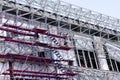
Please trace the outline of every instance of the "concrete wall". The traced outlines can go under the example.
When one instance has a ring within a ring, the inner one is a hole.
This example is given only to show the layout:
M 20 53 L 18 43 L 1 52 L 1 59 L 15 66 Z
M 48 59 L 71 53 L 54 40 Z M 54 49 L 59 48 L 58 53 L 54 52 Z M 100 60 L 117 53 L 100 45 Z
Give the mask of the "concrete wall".
M 105 70 L 109 70 L 106 58 L 103 47 L 103 43 L 101 39 L 102 38 L 96 37 L 94 35 L 93 40 L 94 38 L 93 44 L 94 42 L 95 51 L 97 55 L 100 69 Z
M 120 80 L 120 73 L 115 72 L 111 72 L 103 70 L 87 69 L 85 68 L 80 68 L 79 71 L 80 71 L 78 76 L 77 80 Z

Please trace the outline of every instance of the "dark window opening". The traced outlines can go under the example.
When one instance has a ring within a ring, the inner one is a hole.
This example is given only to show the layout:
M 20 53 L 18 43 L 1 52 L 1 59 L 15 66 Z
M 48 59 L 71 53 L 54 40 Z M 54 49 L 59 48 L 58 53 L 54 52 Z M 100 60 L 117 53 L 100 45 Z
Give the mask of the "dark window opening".
M 120 62 L 117 62 L 117 64 L 119 72 L 120 72 Z
M 79 57 L 79 58 L 76 58 L 80 60 L 77 60 L 81 67 L 94 68 L 94 69 L 97 69 L 97 63 L 99 62 L 96 59 L 97 59 L 97 57 L 94 52 L 88 51 L 87 50 L 80 50 L 80 49 L 75 52 L 77 54 L 76 52 L 78 51 L 78 56 L 77 57 Z M 97 62 L 96 61 L 97 61 Z M 79 62 L 80 62 L 80 63 Z
M 116 71 L 120 72 L 120 63 L 115 60 L 108 58 L 107 60 L 108 66 L 110 71 Z
M 85 67 L 85 63 L 83 55 L 82 50 L 78 50 L 78 52 L 81 64 L 82 67 Z
M 88 51 L 84 51 L 86 59 L 87 65 L 87 67 L 91 67 L 90 60 L 88 55 Z
M 69 66 L 73 66 L 73 61 L 71 60 L 69 60 L 68 64 Z
M 111 64 L 110 59 L 107 59 L 107 63 L 110 71 L 111 70 L 112 72 L 112 68 Z
M 107 63 L 110 71 L 113 71 L 120 72 L 120 62 L 117 61 L 109 57 L 109 55 L 106 49 L 106 46 L 104 46 L 104 50 L 106 55 Z
M 43 52 L 38 52 L 38 57 L 45 57 L 45 53 Z
M 97 69 L 97 64 L 96 63 L 98 62 L 95 62 L 96 55 L 95 57 L 93 52 L 90 52 L 91 61 L 92 61 L 93 68 Z
M 111 60 L 113 67 L 114 71 L 117 71 L 117 67 L 115 63 L 115 60 L 111 59 Z

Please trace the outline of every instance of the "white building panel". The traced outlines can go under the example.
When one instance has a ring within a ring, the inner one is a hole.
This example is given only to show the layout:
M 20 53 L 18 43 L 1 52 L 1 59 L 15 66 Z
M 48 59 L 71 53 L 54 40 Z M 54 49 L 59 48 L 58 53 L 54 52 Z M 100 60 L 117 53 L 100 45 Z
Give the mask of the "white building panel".
M 76 48 L 81 49 L 89 50 L 92 51 L 93 50 L 93 46 L 92 41 L 90 38 L 82 37 L 84 36 L 75 35 L 75 37 L 74 35 L 75 40 L 76 45 L 75 43 L 76 47 Z
M 120 62 L 120 49 L 117 47 L 108 43 L 106 43 L 106 46 L 109 57 L 119 62 Z

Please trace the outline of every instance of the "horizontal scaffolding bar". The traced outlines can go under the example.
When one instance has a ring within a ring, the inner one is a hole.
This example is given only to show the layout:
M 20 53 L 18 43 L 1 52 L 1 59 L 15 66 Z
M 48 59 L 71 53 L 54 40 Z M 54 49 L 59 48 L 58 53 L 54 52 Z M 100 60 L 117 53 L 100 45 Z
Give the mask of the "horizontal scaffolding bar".
M 19 77 L 13 79 L 18 80 L 38 80 L 40 79 L 35 79 L 23 78 L 19 78 L 21 77 L 17 78 Z
M 9 39 L 5 39 L 5 41 L 8 41 L 18 43 L 30 45 L 35 46 L 39 46 L 53 49 L 66 50 L 70 50 L 71 48 L 66 46 L 65 48 L 64 46 L 56 47 L 52 46 L 48 44 L 38 42 L 32 43 L 34 42 L 30 42 L 26 41 L 28 42 L 24 41 L 17 40 Z
M 16 43 L 25 44 L 35 46 L 39 46 L 53 49 L 65 50 L 69 50 L 73 48 L 71 47 L 65 46 L 61 46 L 55 47 L 48 44 L 37 42 L 33 42 L 35 43 L 27 41 L 16 40 L 11 37 L 1 36 L 0 37 L 0 38 L 4 38 L 6 42 L 7 41 L 8 41 Z
M 59 60 L 47 58 L 45 58 L 34 56 L 29 55 L 29 56 L 24 55 L 14 54 L 8 53 L 10 54 L 0 54 L 0 58 L 12 59 L 25 60 L 27 59 L 29 61 L 36 61 L 41 62 L 39 61 L 44 62 L 42 61 L 47 62 L 49 63 L 50 62 L 56 62 L 54 61 L 59 62 L 64 61 L 65 62 L 69 62 L 71 60 Z
M 54 75 L 56 76 L 44 75 L 32 74 L 27 74 L 17 73 L 13 73 L 13 76 L 17 76 L 30 77 L 42 77 L 43 79 L 43 77 L 47 78 L 51 78 L 62 79 L 69 79 L 66 77 L 61 77 Z M 10 75 L 10 73 L 2 73 L 5 75 Z
M 34 34 L 27 33 L 23 32 L 19 32 L 16 30 L 12 30 L 5 28 L 1 28 L 0 26 L 0 30 L 2 30 L 13 33 L 22 35 L 29 36 L 34 36 Z
M 6 24 L 3 24 L 4 27 L 8 27 L 20 30 L 23 30 L 31 32 L 37 32 L 42 34 L 46 32 L 48 30 L 39 29 L 33 28 L 35 29 L 30 29 L 24 28 L 20 26 L 17 26 L 5 23 Z
M 56 75 L 59 76 L 57 75 L 62 76 L 75 76 L 77 74 L 72 72 L 70 73 L 71 72 L 67 73 L 59 74 L 55 73 L 45 72 L 31 71 L 23 70 L 16 70 L 8 69 L 7 71 L 19 72 L 22 73 L 20 72 L 25 73 L 27 73 L 32 74 L 30 73 L 35 74 L 39 74 L 52 75 Z
M 46 35 L 58 38 L 62 38 L 65 39 L 66 37 L 67 36 L 63 36 L 52 34 L 46 33 L 47 30 L 39 29 L 35 28 L 31 29 L 24 28 L 20 26 L 11 25 L 11 24 L 4 23 L 3 26 L 4 27 L 8 27 L 20 30 L 23 30 L 31 32 L 36 32 Z
M 12 39 L 12 37 L 0 36 L 0 38 L 7 39 Z

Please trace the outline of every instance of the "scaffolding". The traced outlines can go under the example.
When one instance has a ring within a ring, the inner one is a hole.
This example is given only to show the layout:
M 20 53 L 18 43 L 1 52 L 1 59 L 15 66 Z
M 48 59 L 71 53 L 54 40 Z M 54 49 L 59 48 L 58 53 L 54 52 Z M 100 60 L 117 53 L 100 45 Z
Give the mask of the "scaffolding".
M 3 64 L 3 66 L 0 68 L 5 68 L 1 72 L 2 75 L 5 75 L 3 80 L 8 80 L 9 77 L 10 79 L 11 80 L 27 80 L 31 79 L 32 80 L 45 79 L 54 80 L 52 79 L 64 80 L 73 79 L 77 74 L 77 72 L 73 71 L 69 67 L 64 67 L 64 65 L 72 65 L 73 61 L 71 60 L 65 60 L 61 55 L 58 50 L 68 51 L 74 47 L 69 45 L 68 46 L 68 42 L 66 46 L 65 44 L 64 46 L 64 42 L 66 42 L 67 35 L 65 33 L 64 35 L 51 33 L 49 30 L 49 26 L 44 29 L 40 28 L 41 24 L 40 26 L 27 23 L 28 21 L 23 20 L 21 19 L 17 19 L 9 14 L 3 16 L 3 13 L 2 16 L 2 22 L 1 20 L 2 27 L 0 27 L 1 33 L 0 37 L 1 41 L 2 44 L 0 45 L 4 47 L 3 51 L 1 49 L 1 53 L 0 57 Z M 46 37 L 51 41 L 47 41 L 47 43 L 42 39 Z M 51 57 L 48 55 L 52 55 L 52 54 L 56 55 L 56 59 L 53 59 L 54 57 L 55 56 Z M 58 40 L 62 40 L 63 42 L 63 43 L 59 43 Z M 33 68 L 36 64 L 37 68 Z M 8 67 L 4 66 L 5 63 L 7 66 Z M 47 50 L 51 52 L 46 52 Z M 44 57 L 47 55 L 47 56 L 45 59 Z M 27 48 L 27 49 L 24 48 L 28 47 Z M 25 68 L 23 67 L 24 65 L 25 67 Z M 8 48 L 9 45 L 9 50 Z M 40 69 L 38 68 L 41 67 Z M 63 54 L 65 54 L 64 52 Z M 4 46 L 3 45 L 4 43 Z

